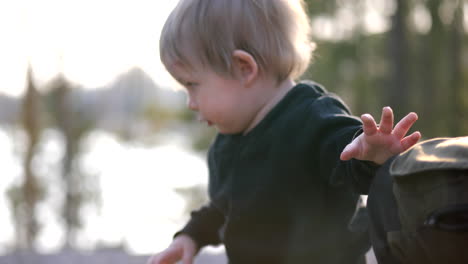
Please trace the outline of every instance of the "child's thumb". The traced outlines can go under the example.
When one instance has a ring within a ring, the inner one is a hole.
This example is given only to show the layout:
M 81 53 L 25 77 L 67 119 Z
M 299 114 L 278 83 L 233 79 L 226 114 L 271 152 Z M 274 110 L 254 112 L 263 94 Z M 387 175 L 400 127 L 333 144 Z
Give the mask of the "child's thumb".
M 340 159 L 344 161 L 351 159 L 355 154 L 353 150 L 354 150 L 352 143 L 350 143 L 345 147 L 340 156 Z

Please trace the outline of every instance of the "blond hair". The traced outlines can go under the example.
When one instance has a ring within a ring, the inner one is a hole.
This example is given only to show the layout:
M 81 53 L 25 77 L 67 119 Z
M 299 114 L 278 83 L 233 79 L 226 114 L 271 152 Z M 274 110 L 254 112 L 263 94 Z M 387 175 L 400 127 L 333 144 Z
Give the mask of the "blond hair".
M 310 25 L 303 0 L 181 0 L 169 16 L 163 28 L 160 40 L 160 58 L 168 70 L 171 64 L 178 63 L 188 67 L 207 66 L 212 70 L 225 76 L 233 76 L 232 63 L 233 50 L 239 49 L 248 52 L 256 60 L 261 74 L 271 74 L 280 81 L 284 80 L 289 77 L 294 79 L 299 77 L 308 67 L 314 45 L 310 40 Z

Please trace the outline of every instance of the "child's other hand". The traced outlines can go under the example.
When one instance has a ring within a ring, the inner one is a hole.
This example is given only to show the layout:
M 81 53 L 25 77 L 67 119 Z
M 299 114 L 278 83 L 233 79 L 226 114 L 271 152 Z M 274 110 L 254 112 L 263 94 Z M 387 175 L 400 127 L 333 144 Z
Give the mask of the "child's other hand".
M 168 248 L 152 257 L 148 260 L 147 264 L 174 264 L 181 260 L 182 260 L 182 264 L 192 264 L 195 256 L 197 252 L 197 247 L 195 241 L 187 235 L 182 234 L 177 236 L 173 241 Z
M 348 160 L 352 158 L 363 160 L 373 161 L 378 164 L 382 164 L 389 158 L 406 150 L 418 142 L 421 137 L 421 133 L 417 132 L 405 137 L 407 133 L 418 118 L 416 113 L 410 113 L 398 122 L 394 128 L 393 127 L 394 118 L 392 110 L 390 107 L 383 107 L 380 125 L 378 127 L 373 117 L 369 114 L 364 114 L 360 117 L 363 123 L 363 133 L 357 137 L 349 144 L 345 148 L 340 156 L 341 160 Z

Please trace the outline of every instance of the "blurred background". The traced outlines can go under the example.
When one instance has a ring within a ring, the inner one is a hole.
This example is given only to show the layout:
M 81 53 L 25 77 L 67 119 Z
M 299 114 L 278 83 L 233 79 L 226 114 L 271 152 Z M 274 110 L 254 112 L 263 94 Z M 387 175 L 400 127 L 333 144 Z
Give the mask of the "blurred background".
M 185 106 L 185 93 L 176 90 L 177 85 L 159 62 L 158 45 L 159 34 L 165 20 L 177 1 L 123 0 L 118 1 L 0 0 L 0 263 L 144 263 L 146 256 L 164 249 L 170 243 L 173 234 L 186 222 L 190 211 L 206 201 L 207 171 L 204 155 L 216 131 L 199 124 Z M 459 136 L 468 134 L 468 90 L 466 86 L 468 75 L 468 0 L 307 0 L 314 40 L 317 44 L 313 63 L 303 78 L 315 80 L 342 97 L 356 115 L 367 112 L 379 117 L 382 106 L 391 105 L 398 120 L 410 111 L 418 112 L 420 119 L 412 130 L 420 130 L 425 138 L 440 136 Z M 198 263 L 224 263 L 222 248 L 209 248 Z

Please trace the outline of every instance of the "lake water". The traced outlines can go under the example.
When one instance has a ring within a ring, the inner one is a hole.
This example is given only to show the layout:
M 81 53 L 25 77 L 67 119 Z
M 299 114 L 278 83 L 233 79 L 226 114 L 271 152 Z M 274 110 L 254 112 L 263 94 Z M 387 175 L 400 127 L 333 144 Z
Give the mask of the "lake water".
M 173 189 L 193 186 L 207 183 L 207 170 L 204 157 L 190 150 L 180 136 L 169 136 L 161 144 L 151 146 L 121 141 L 111 134 L 103 131 L 92 131 L 82 143 L 83 152 L 78 161 L 85 174 L 90 175 L 88 179 L 95 183 L 100 190 L 99 206 L 90 204 L 83 208 L 82 213 L 85 225 L 79 237 L 79 246 L 84 249 L 91 249 L 98 244 L 108 244 L 113 245 L 122 243 L 130 252 L 138 254 L 148 254 L 161 250 L 170 243 L 172 236 L 184 223 L 183 215 L 185 202 Z M 63 242 L 63 232 L 59 215 L 63 197 L 60 170 L 60 162 L 64 152 L 62 135 L 54 130 L 47 130 L 43 133 L 38 155 L 34 161 L 34 171 L 48 189 L 48 196 L 39 206 L 39 218 L 43 228 L 38 240 L 38 249 L 42 252 L 50 252 L 59 249 Z M 26 139 L 20 130 L 13 129 L 0 129 L 0 152 L 1 170 L 0 193 L 4 193 L 12 184 L 20 184 L 22 177 L 21 153 L 24 151 Z M 7 196 L 1 195 L 0 203 L 0 254 L 6 251 L 14 238 L 14 231 Z

